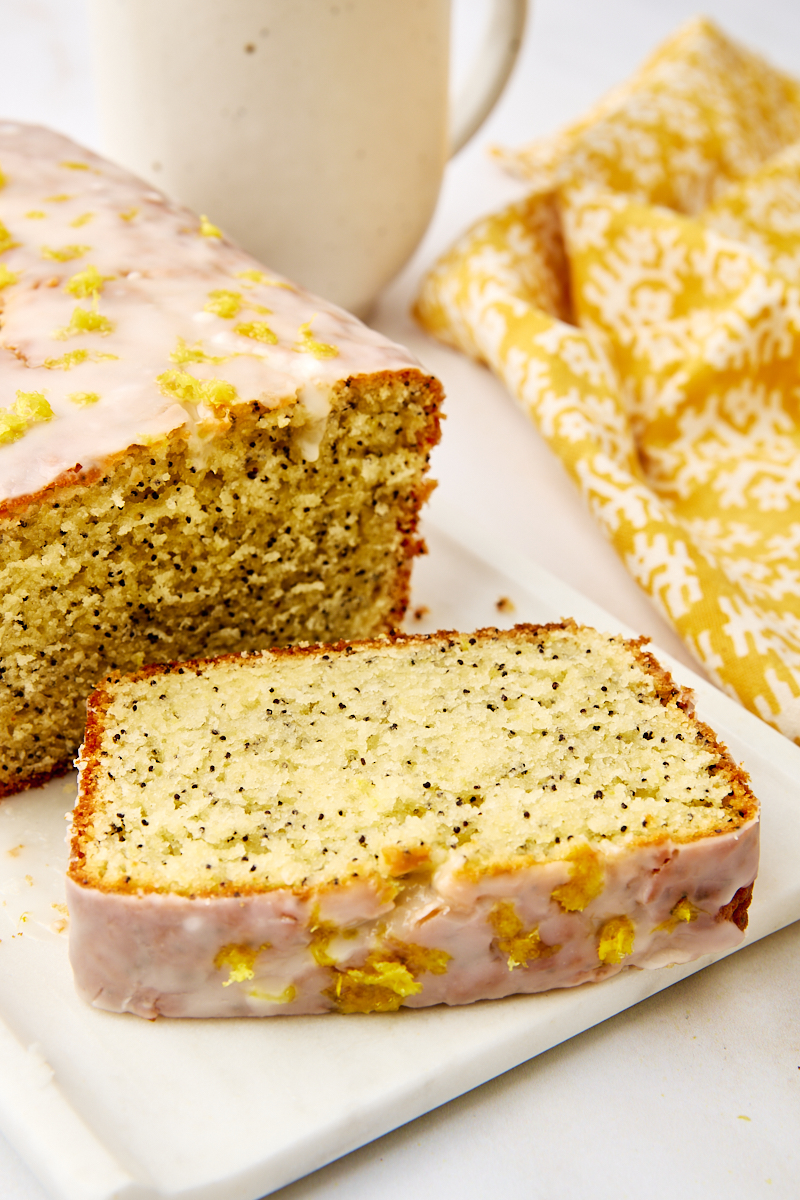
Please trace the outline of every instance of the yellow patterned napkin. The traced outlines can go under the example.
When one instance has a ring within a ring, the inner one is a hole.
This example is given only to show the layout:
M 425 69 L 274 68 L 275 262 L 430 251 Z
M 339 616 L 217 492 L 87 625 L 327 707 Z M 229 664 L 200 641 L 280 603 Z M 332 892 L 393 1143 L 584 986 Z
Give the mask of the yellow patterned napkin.
M 549 140 L 501 157 L 533 182 L 530 197 L 479 223 L 441 260 L 422 286 L 415 313 L 428 331 L 490 365 L 502 377 L 565 464 L 622 560 L 718 684 L 788 736 L 800 742 L 800 85 L 730 41 L 711 22 L 696 19 L 665 44 L 630 81 L 603 100 L 585 119 Z

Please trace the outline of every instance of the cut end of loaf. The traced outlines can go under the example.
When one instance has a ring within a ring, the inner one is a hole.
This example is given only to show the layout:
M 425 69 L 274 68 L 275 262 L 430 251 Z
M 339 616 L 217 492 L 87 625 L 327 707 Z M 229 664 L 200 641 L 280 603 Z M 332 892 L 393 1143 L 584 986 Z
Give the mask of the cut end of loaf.
M 86 698 L 99 678 L 152 663 L 311 640 L 373 636 L 398 624 L 406 608 L 411 562 L 422 546 L 416 530 L 419 510 L 432 486 L 426 478 L 430 448 L 438 440 L 439 383 L 415 370 L 345 379 L 332 390 L 331 408 L 315 460 L 307 460 L 298 441 L 306 413 L 294 400 L 274 410 L 253 403 L 231 414 L 227 434 L 192 449 L 181 433 L 149 447 L 134 447 L 101 470 L 65 480 L 40 494 L 0 506 L 0 582 L 4 599 L 3 652 L 0 656 L 0 797 L 41 781 L 73 759 L 83 734 Z

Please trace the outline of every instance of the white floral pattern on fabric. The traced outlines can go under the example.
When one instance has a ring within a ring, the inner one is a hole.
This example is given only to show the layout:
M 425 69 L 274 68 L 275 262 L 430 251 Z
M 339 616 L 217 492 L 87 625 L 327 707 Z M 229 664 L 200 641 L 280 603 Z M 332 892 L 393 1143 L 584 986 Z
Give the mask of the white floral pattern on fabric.
M 513 172 L 529 180 L 536 191 L 552 190 L 574 180 L 591 181 L 636 198 L 689 214 L 698 213 L 716 200 L 730 183 L 756 172 L 766 160 L 800 137 L 800 84 L 728 38 L 710 20 L 697 17 L 664 43 L 630 80 L 609 92 L 583 119 L 551 137 L 537 141 L 520 152 L 495 151 L 496 156 Z
M 632 78 L 571 129 L 504 159 L 534 182 L 530 198 L 480 222 L 440 261 L 423 285 L 415 312 L 428 331 L 489 365 L 505 380 L 566 466 L 626 566 L 711 676 L 757 714 L 800 742 L 800 85 L 730 41 L 708 21 L 698 19 L 680 31 Z

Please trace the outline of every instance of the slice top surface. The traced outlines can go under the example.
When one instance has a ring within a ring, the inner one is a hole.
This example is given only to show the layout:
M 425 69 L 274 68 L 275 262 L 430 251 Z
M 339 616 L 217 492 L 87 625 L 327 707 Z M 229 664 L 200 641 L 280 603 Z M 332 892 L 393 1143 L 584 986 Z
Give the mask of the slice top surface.
M 314 647 L 151 669 L 108 684 L 93 696 L 74 831 L 72 877 L 105 890 L 234 895 L 278 887 L 300 889 L 344 883 L 353 877 L 380 876 L 388 881 L 456 859 L 467 872 L 509 870 L 533 862 L 567 858 L 579 846 L 626 846 L 670 838 L 678 842 L 729 832 L 753 817 L 758 809 L 744 777 L 708 729 L 686 712 L 684 695 L 640 645 L 568 624 L 362 642 L 346 648 Z

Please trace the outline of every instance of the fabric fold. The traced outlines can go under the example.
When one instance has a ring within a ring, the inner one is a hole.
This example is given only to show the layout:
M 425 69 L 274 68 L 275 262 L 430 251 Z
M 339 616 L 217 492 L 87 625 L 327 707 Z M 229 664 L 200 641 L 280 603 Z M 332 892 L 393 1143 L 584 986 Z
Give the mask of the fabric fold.
M 728 39 L 708 21 L 698 19 L 680 31 L 628 83 L 601 102 L 583 122 L 514 156 L 514 165 L 535 184 L 531 196 L 478 223 L 439 261 L 424 283 L 414 312 L 429 332 L 492 367 L 519 400 L 567 469 L 627 568 L 718 684 L 788 736 L 800 741 L 800 85 Z

